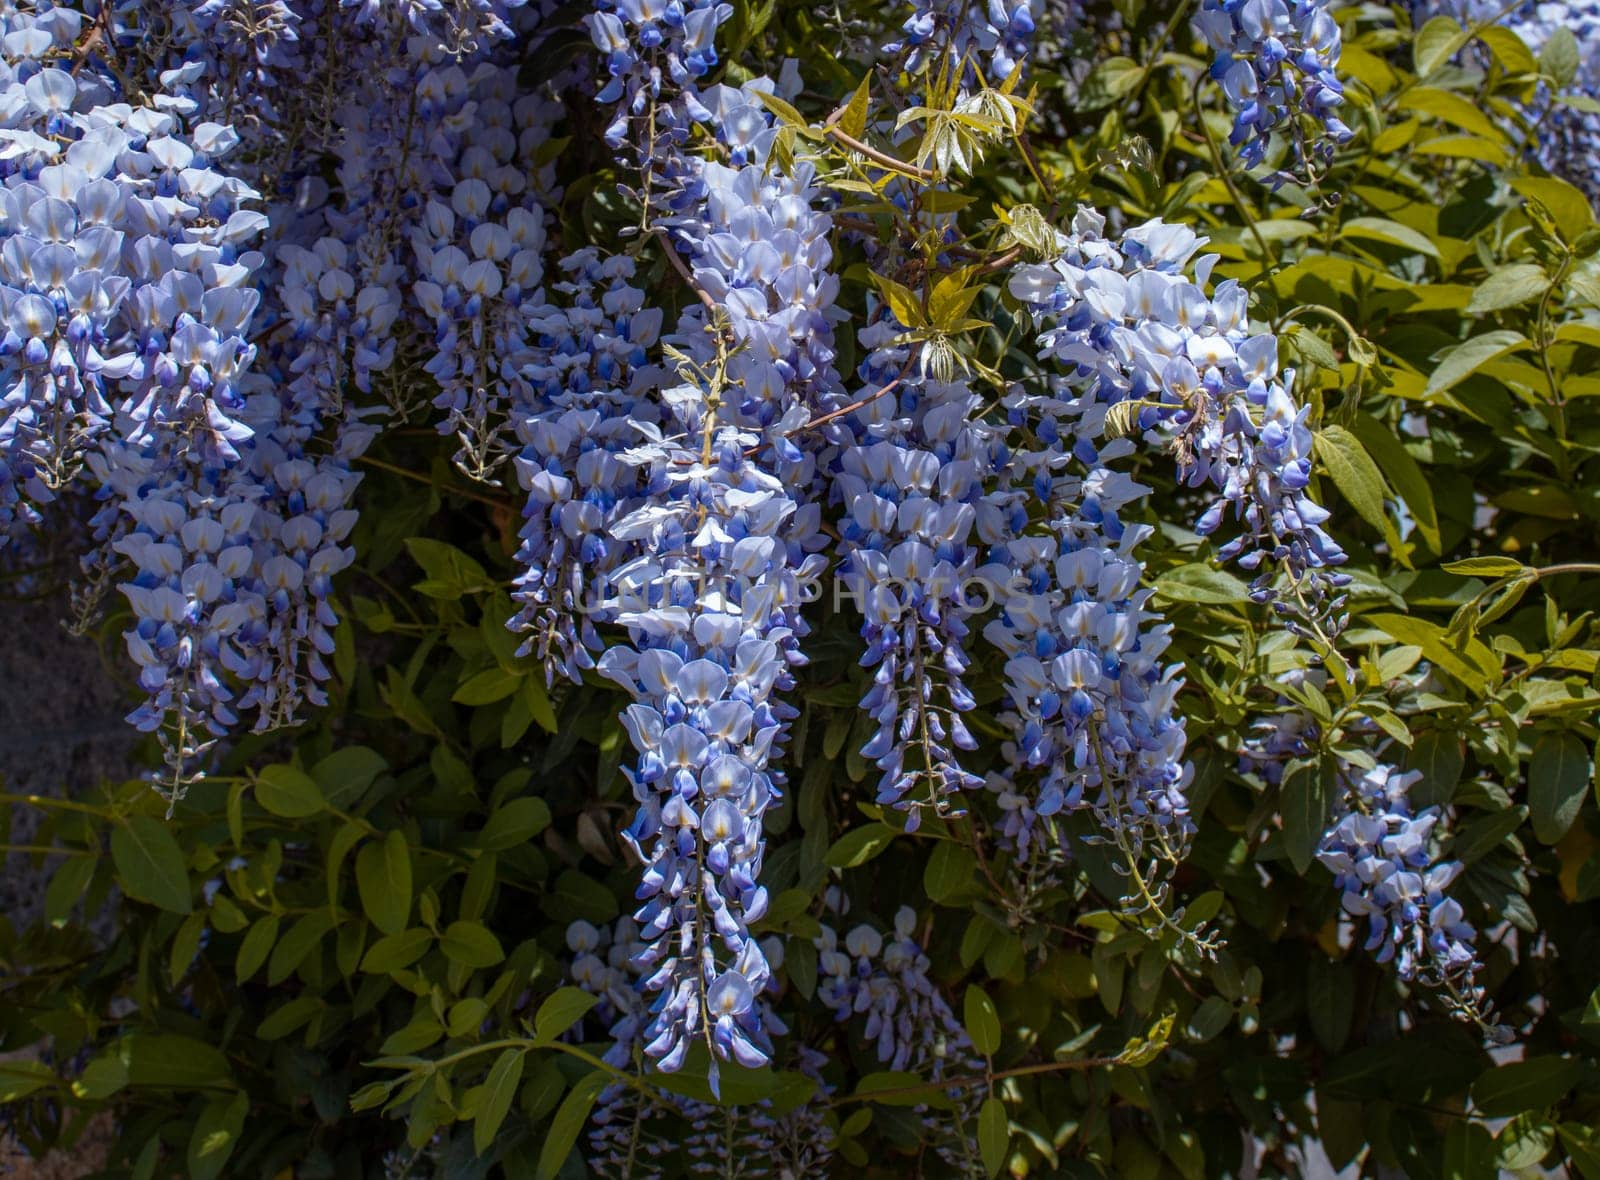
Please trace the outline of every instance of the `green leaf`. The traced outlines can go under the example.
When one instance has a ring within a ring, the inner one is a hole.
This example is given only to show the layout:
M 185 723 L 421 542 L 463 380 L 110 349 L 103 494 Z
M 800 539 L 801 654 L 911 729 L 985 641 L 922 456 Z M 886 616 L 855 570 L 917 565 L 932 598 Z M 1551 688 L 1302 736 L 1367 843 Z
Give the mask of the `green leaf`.
M 386 973 L 402 969 L 422 957 L 434 939 L 432 933 L 424 927 L 413 927 L 395 934 L 380 938 L 368 948 L 360 964 L 364 972 L 375 974 Z
M 1170 601 L 1223 605 L 1249 602 L 1249 586 L 1236 576 L 1207 563 L 1197 563 L 1181 565 L 1161 575 L 1154 584 L 1157 596 Z
M 268 986 L 276 986 L 296 970 L 334 925 L 332 914 L 328 909 L 320 908 L 300 917 L 280 938 L 270 958 L 267 978 Z
M 1570 731 L 1544 733 L 1533 747 L 1528 770 L 1528 803 L 1535 836 L 1544 844 L 1555 844 L 1563 838 L 1576 820 L 1591 778 L 1591 754 L 1584 742 Z
M 356 873 L 359 894 L 364 911 L 381 933 L 392 935 L 404 929 L 409 919 L 412 901 L 412 873 L 409 849 L 404 834 L 397 830 L 391 830 L 380 843 L 370 842 L 362 846 L 357 854 Z
M 1595 1127 L 1564 1123 L 1557 1127 L 1561 1143 L 1584 1180 L 1600 1180 L 1600 1132 Z
M 535 1037 L 542 1041 L 553 1041 L 567 1031 L 599 1001 L 597 997 L 576 987 L 561 987 L 542 1002 L 535 1016 Z
M 1497 1174 L 1493 1138 L 1485 1127 L 1465 1119 L 1451 1119 L 1445 1133 L 1443 1163 L 1443 1180 L 1494 1180 Z
M 870 1097 L 873 1102 L 888 1106 L 949 1106 L 949 1100 L 937 1087 L 918 1074 L 904 1071 L 879 1071 L 865 1075 L 857 1084 L 854 1093 L 856 1097 Z
M 1235 1009 L 1232 1003 L 1220 996 L 1214 995 L 1208 997 L 1199 1005 L 1191 1016 L 1185 1029 L 1187 1037 L 1196 1042 L 1206 1042 L 1224 1030 L 1233 1019 Z
M 1002 1029 L 998 1013 L 992 1000 L 978 984 L 970 984 L 966 990 L 964 1000 L 964 1027 L 977 1053 L 991 1058 L 1001 1045 Z
M 66 924 L 72 910 L 90 883 L 98 863 L 97 856 L 74 856 L 66 859 L 57 867 L 45 891 L 44 900 L 44 918 L 52 926 L 58 928 Z
M 1377 466 L 1354 434 L 1339 425 L 1328 425 L 1314 435 L 1314 452 L 1349 503 L 1366 522 L 1389 539 L 1391 548 L 1398 548 L 1399 540 L 1384 503 L 1389 491 Z
M 531 796 L 510 800 L 495 811 L 477 837 L 476 842 L 482 850 L 495 852 L 508 850 L 528 841 L 548 827 L 552 819 L 549 805 L 541 798 Z
M 1516 1171 L 1536 1165 L 1549 1151 L 1555 1142 L 1555 1126 L 1531 1112 L 1516 1116 L 1499 1132 L 1496 1142 L 1499 1164 L 1507 1170 Z
M 281 1005 L 264 1019 L 255 1030 L 255 1035 L 262 1040 L 273 1040 L 286 1036 L 306 1023 L 312 1015 L 325 1006 L 323 1000 L 317 995 L 302 994 Z
M 823 861 L 830 868 L 854 868 L 872 859 L 884 851 L 897 834 L 896 830 L 882 823 L 874 822 L 852 830 L 844 835 L 829 848 Z
M 483 706 L 503 699 L 515 693 L 525 678 L 525 674 L 511 671 L 495 666 L 473 675 L 459 686 L 451 698 L 453 702 L 471 706 Z
M 1521 263 L 1505 267 L 1492 274 L 1476 288 L 1465 310 L 1470 314 L 1481 314 L 1519 306 L 1537 298 L 1550 286 L 1550 279 L 1543 267 L 1533 263 Z
M 223 1053 L 211 1044 L 196 1038 L 176 1034 L 136 1032 L 128 1034 L 113 1044 L 112 1051 L 125 1064 L 129 1085 L 162 1089 L 187 1090 L 230 1088 L 234 1086 L 233 1074 Z
M 486 1078 L 477 1113 L 474 1120 L 473 1136 L 474 1150 L 480 1157 L 490 1147 L 514 1100 L 524 1067 L 524 1050 L 509 1047 L 499 1055 Z
M 1404 754 L 1403 767 L 1406 772 L 1419 771 L 1422 777 L 1408 792 L 1413 806 L 1420 808 L 1451 803 L 1465 765 L 1461 739 L 1456 733 L 1439 730 L 1426 730 L 1415 734 L 1411 748 Z
M 1439 250 L 1427 236 L 1405 225 L 1386 219 L 1374 217 L 1357 217 L 1344 222 L 1340 227 L 1341 236 L 1363 238 L 1381 241 L 1435 258 L 1439 257 Z
M 1583 1072 L 1581 1061 L 1571 1058 L 1546 1055 L 1498 1066 L 1482 1074 L 1473 1085 L 1471 1092 L 1474 1106 L 1484 1116 L 1492 1118 L 1513 1116 L 1523 1112 L 1541 1112 L 1556 1103 L 1577 1083 Z
M 329 806 L 343 810 L 366 792 L 388 764 L 376 751 L 364 746 L 348 746 L 335 751 L 313 765 L 310 772 Z
M 13 1103 L 46 1087 L 54 1085 L 57 1079 L 53 1070 L 39 1061 L 14 1058 L 0 1061 L 0 1103 Z
M 540 1180 L 552 1180 L 561 1169 L 589 1118 L 590 1112 L 598 1094 L 610 1079 L 609 1072 L 597 1070 L 582 1077 L 563 1100 L 552 1120 L 539 1155 L 537 1174 Z
M 1426 77 L 1443 65 L 1466 45 L 1471 35 L 1456 19 L 1446 16 L 1432 17 L 1417 33 L 1413 43 L 1413 58 L 1416 72 L 1419 77 Z
M 1358 413 L 1352 424 L 1352 431 L 1382 471 L 1389 485 L 1405 503 L 1411 514 L 1423 543 L 1433 552 L 1439 552 L 1441 545 L 1440 528 L 1430 480 L 1421 467 L 1392 431 L 1367 414 Z
M 948 903 L 966 893 L 974 884 L 977 872 L 977 861 L 971 850 L 963 844 L 947 840 L 938 842 L 931 855 L 924 872 L 924 888 L 931 900 L 942 903 Z
M 474 921 L 459 920 L 449 924 L 440 937 L 440 949 L 452 961 L 474 969 L 488 968 L 504 960 L 505 953 L 497 937 L 484 924 Z
M 195 1122 L 188 1146 L 187 1160 L 189 1180 L 213 1180 L 220 1175 L 238 1142 L 249 1107 L 249 1097 L 243 1092 L 227 1097 L 219 1097 L 207 1104 Z
M 113 829 L 111 836 L 111 847 L 113 863 L 124 891 L 134 898 L 175 913 L 188 914 L 193 907 L 184 855 L 170 829 L 160 821 L 146 815 L 130 815 L 124 824 Z
M 998 1175 L 1005 1161 L 1010 1136 L 1008 1116 L 1003 1102 L 998 1096 L 990 1095 L 981 1106 L 978 1117 L 978 1134 L 979 1148 L 986 1175 L 991 1178 Z
M 494 583 L 478 562 L 455 547 L 432 539 L 412 537 L 405 540 L 406 549 L 427 576 L 414 587 L 418 592 L 429 597 L 446 601 L 458 599 L 467 594 L 488 592 L 494 590 Z
M 1280 805 L 1285 850 L 1297 874 L 1303 875 L 1314 860 L 1316 849 L 1324 833 L 1336 786 L 1332 781 L 1333 776 L 1321 764 L 1298 761 L 1290 765 L 1280 788 Z
M 1546 41 L 1539 58 L 1540 69 L 1563 88 L 1572 83 L 1576 76 L 1580 63 L 1580 51 L 1577 39 L 1573 31 L 1564 25 L 1558 25 Z
M 325 802 L 317 783 L 303 771 L 286 764 L 274 764 L 261 769 L 256 776 L 254 791 L 257 802 L 271 814 L 286 818 L 303 818 L 323 810 Z
M 1085 111 L 1097 110 L 1113 104 L 1137 88 L 1145 74 L 1144 68 L 1128 57 L 1114 56 L 1101 62 L 1094 67 L 1080 90 L 1077 102 L 1078 108 Z
M 1432 397 L 1449 390 L 1490 362 L 1502 356 L 1529 346 L 1529 341 L 1521 333 L 1510 330 L 1498 330 L 1475 336 L 1452 348 L 1443 356 L 1427 382 L 1423 397 Z
M 265 962 L 277 939 L 281 921 L 278 915 L 268 914 L 256 920 L 241 941 L 236 957 L 236 978 L 241 984 L 251 978 Z

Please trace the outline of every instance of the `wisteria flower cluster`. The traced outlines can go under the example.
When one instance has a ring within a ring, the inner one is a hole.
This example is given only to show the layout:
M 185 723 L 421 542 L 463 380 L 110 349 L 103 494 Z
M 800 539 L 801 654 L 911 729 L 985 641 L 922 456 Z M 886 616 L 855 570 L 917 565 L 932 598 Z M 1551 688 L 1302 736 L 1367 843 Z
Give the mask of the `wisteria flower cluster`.
M 1230 140 L 1242 161 L 1249 167 L 1262 163 L 1274 131 L 1288 136 L 1296 159 L 1306 168 L 1331 159 L 1335 147 L 1350 140 L 1353 132 L 1336 115 L 1344 90 L 1334 71 L 1340 52 L 1341 30 L 1324 0 L 1204 0 L 1193 22 L 1215 54 L 1210 73 L 1218 82 L 1236 114 Z
M 819 1176 L 859 1157 L 881 1106 L 886 1137 L 915 1138 L 929 1168 L 997 1176 L 1009 1161 L 1018 1081 L 1135 1063 L 1232 1020 L 1249 1036 L 1261 1017 L 1221 941 L 1244 904 L 1225 888 L 1206 893 L 1207 917 L 1190 920 L 1182 864 L 1251 857 L 1284 838 L 1295 784 L 1313 766 L 1334 795 L 1292 857 L 1324 950 L 1358 947 L 1487 1030 L 1494 922 L 1473 871 L 1448 857 L 1452 807 L 1411 798 L 1430 691 L 1402 716 L 1384 696 L 1413 666 L 1490 699 L 1488 662 L 1507 654 L 1472 635 L 1489 594 L 1515 596 L 1572 571 L 1534 563 L 1550 530 L 1508 534 L 1507 556 L 1444 572 L 1492 582 L 1447 629 L 1362 603 L 1400 591 L 1347 570 L 1374 554 L 1408 573 L 1475 541 L 1448 536 L 1426 494 L 1420 453 L 1469 454 L 1426 416 L 1515 371 L 1550 385 L 1552 349 L 1584 357 L 1595 330 L 1559 284 L 1579 274 L 1590 239 L 1506 234 L 1541 285 L 1526 330 L 1416 336 L 1452 364 L 1477 363 L 1437 379 L 1412 341 L 1384 341 L 1384 365 L 1345 363 L 1321 339 L 1293 335 L 1329 280 L 1313 264 L 1261 257 L 1261 271 L 1213 207 L 1237 187 L 1200 173 L 1217 153 L 1203 122 L 1146 105 L 1160 93 L 1227 102 L 1233 157 L 1216 167 L 1253 171 L 1273 239 L 1332 252 L 1352 226 L 1312 183 L 1355 155 L 1340 117 L 1341 25 L 1326 0 L 1201 0 L 1191 25 L 1123 7 L 1104 29 L 1121 51 L 1154 31 L 1210 48 L 1209 70 L 1177 51 L 1136 65 L 1140 98 L 1106 114 L 1090 142 L 1034 145 L 1023 124 L 1076 65 L 1047 59 L 1088 16 L 1066 0 L 913 0 L 869 15 L 713 0 L 0 0 L 0 545 L 35 546 L 47 515 L 88 506 L 77 624 L 114 615 L 139 698 L 130 717 L 164 768 L 151 776 L 172 821 L 223 792 L 235 844 L 253 828 L 314 819 L 344 829 L 314 911 L 291 893 L 305 848 L 273 827 L 265 858 L 189 852 L 161 864 L 166 906 L 207 951 L 214 933 L 264 939 L 275 983 L 299 971 L 307 1053 L 352 1003 L 312 1000 L 321 972 L 373 980 L 354 999 L 358 1023 L 392 983 L 417 996 L 414 1038 L 389 1037 L 381 1067 L 429 1074 L 370 1103 L 438 1109 L 413 1142 L 447 1159 L 437 1126 L 528 1112 L 553 1070 L 524 1085 L 532 1054 L 554 1052 L 591 1069 L 582 1153 L 597 1176 Z M 433 777 L 471 799 L 420 802 L 395 788 L 362 811 L 325 784 L 355 735 L 314 731 L 276 781 L 246 765 L 315 710 L 350 699 L 339 724 L 404 719 Z M 443 585 L 429 569 L 427 616 L 384 576 L 397 533 L 371 485 L 409 488 L 418 520 L 449 521 L 471 586 Z M 610 876 L 548 899 L 597 920 L 519 934 L 475 930 L 492 893 L 603 861 Z M 1587 56 L 1565 96 L 1525 83 L 1552 173 L 1583 171 L 1597 119 Z M 1386 270 L 1358 290 L 1387 316 L 1431 315 L 1422 266 L 1468 273 L 1497 248 L 1476 237 Z M 979 1034 L 951 1006 L 980 961 L 997 995 L 1039 974 L 1050 1009 Z M 602 754 L 549 793 L 539 824 L 508 787 L 540 763 L 522 739 L 535 719 L 552 737 L 546 768 L 593 742 Z M 1495 721 L 1500 771 L 1579 712 L 1530 696 Z M 1567 26 L 1586 50 L 1600 23 L 1585 5 L 1528 4 L 1502 15 L 1533 49 Z M 1354 226 L 1382 244 L 1350 267 L 1377 273 L 1420 235 L 1402 208 Z M 522 1017 L 558 973 L 594 1004 L 548 1036 Z M 870 60 L 798 53 L 798 30 L 874 29 Z M 968 141 L 1003 146 L 1015 176 L 964 188 Z M 472 823 L 471 840 L 422 870 L 397 845 Z M 851 1073 L 915 1074 L 911 1102 L 870 1104 Z M 419 645 L 404 675 L 373 677 L 354 644 Z M 478 1090 L 450 1093 L 452 1068 L 506 1050 Z M 493 838 L 582 814 L 577 841 Z M 147 831 L 117 795 L 110 859 Z M 1583 630 L 1554 610 L 1514 619 L 1519 635 Z M 725 1102 L 751 1075 L 786 1086 L 782 1100 Z M 1569 800 L 1537 811 L 1556 848 L 1574 826 Z M 1383 421 L 1394 400 L 1421 405 L 1404 440 Z M 188 869 L 228 864 L 199 894 L 176 896 Z M 230 901 L 231 881 L 264 865 L 270 888 Z M 353 856 L 359 910 L 341 901 L 339 875 Z M 1585 655 L 1550 663 L 1577 682 L 1595 670 Z M 1096 996 L 1102 1024 L 1058 1016 Z

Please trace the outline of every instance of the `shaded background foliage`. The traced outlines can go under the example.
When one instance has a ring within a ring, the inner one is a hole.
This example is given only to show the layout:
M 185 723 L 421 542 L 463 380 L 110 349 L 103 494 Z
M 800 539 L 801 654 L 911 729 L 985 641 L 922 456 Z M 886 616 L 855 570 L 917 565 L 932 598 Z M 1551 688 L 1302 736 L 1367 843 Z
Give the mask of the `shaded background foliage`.
M 999 882 L 990 811 L 912 833 L 876 804 L 854 614 L 825 598 L 811 607 L 813 630 L 787 760 L 788 799 L 767 816 L 769 911 L 756 933 L 786 936 L 780 974 L 791 1041 L 823 1049 L 825 1093 L 794 1068 L 724 1071 L 722 1132 L 737 1144 L 756 1099 L 781 1112 L 810 1103 L 838 1172 L 944 1175 L 929 1126 L 964 1119 L 990 1173 L 1129 1176 L 1293 1175 L 1312 1141 L 1337 1165 L 1449 1178 L 1544 1166 L 1600 1175 L 1596 910 L 1600 817 L 1594 800 L 1600 316 L 1592 157 L 1562 180 L 1531 159 L 1541 99 L 1577 73 L 1576 39 L 1549 38 L 1539 57 L 1505 28 L 1366 5 L 1342 6 L 1344 118 L 1355 134 L 1309 184 L 1281 177 L 1282 140 L 1252 177 L 1233 162 L 1228 115 L 1198 44 L 1159 7 L 1126 0 L 1034 56 L 1035 118 L 959 182 L 973 215 L 1010 221 L 1002 246 L 1030 251 L 1027 207 L 1065 221 L 1079 201 L 1133 224 L 1153 216 L 1196 225 L 1278 335 L 1317 430 L 1317 488 L 1354 579 L 1342 648 L 1354 686 L 1283 677 L 1327 657 L 1280 625 L 1186 525 L 1195 503 L 1159 455 L 1138 460 L 1156 532 L 1143 553 L 1185 669 L 1194 846 L 1170 886 L 1186 930 L 1208 924 L 1223 944 L 1209 957 L 1175 929 L 1131 921 L 1119 904 L 1126 880 L 1102 845 L 1077 847 L 1079 876 L 1021 896 Z M 112 1176 L 585 1175 L 580 1133 L 606 1076 L 594 1068 L 605 1039 L 569 980 L 569 923 L 609 924 L 631 906 L 636 868 L 615 835 L 631 811 L 617 689 L 597 676 L 550 687 L 507 630 L 521 496 L 464 480 L 431 428 L 383 431 L 366 455 L 354 568 L 342 577 L 329 705 L 289 734 L 241 737 L 170 815 L 143 782 L 84 784 L 60 801 L 4 799 L 46 813 L 30 845 L 52 845 L 43 919 L 24 928 L 0 919 L 0 1049 L 49 1044 L 46 1065 L 0 1064 L 8 1124 L 32 1149 L 71 1142 L 95 1111 L 113 1108 L 123 1128 Z M 1413 802 L 1451 810 L 1444 852 L 1466 866 L 1454 890 L 1480 934 L 1485 986 L 1514 1047 L 1503 1053 L 1351 941 L 1331 875 L 1312 858 L 1332 806 L 1336 760 L 1366 742 L 1355 715 L 1373 719 L 1421 776 Z M 819 918 L 841 902 L 883 930 L 909 905 L 936 982 L 979 1050 L 984 1114 L 913 1078 L 885 1073 L 863 1032 L 817 1004 Z M 848 101 L 862 77 L 833 43 L 878 36 L 875 5 L 823 10 L 740 1 L 724 42 L 729 82 L 801 57 L 811 86 L 796 102 L 812 121 Z M 578 95 L 559 140 L 564 247 L 616 242 L 637 219 L 587 99 Z M 964 353 L 1012 380 L 1040 373 L 1018 303 L 992 273 L 972 304 L 983 329 L 949 333 Z M 1322 734 L 1278 783 L 1240 766 L 1240 745 L 1272 710 L 1316 716 Z M 990 652 L 973 669 L 977 774 L 997 756 L 1001 662 Z M 672 312 L 691 299 L 657 247 L 642 246 L 639 283 Z M 520 66 L 533 83 L 593 53 L 576 29 Z M 683 1122 L 648 1125 L 669 1175 L 689 1168 Z M 703 1059 L 653 1083 L 709 1105 Z M 866 299 L 868 266 L 840 240 L 846 302 Z M 113 613 L 97 634 L 109 646 L 126 622 Z M 841 331 L 841 372 L 859 359 Z M 92 932 L 110 906 L 116 937 Z

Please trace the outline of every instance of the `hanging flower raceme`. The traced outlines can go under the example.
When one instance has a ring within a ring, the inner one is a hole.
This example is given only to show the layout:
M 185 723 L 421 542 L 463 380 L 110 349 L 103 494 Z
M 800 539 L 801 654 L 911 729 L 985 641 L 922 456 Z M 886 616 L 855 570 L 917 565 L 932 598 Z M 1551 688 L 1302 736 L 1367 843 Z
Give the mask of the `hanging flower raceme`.
M 845 418 L 848 437 L 835 449 L 832 495 L 845 509 L 839 528 L 839 577 L 862 615 L 863 665 L 874 669 L 873 683 L 861 703 L 877 723 L 877 732 L 862 750 L 883 771 L 877 801 L 907 812 L 907 829 L 916 830 L 925 807 L 941 814 L 962 814 L 959 792 L 983 781 L 961 767 L 957 751 L 976 748 L 961 715 L 975 706 L 963 679 L 970 661 L 964 647 L 969 618 L 988 597 L 977 583 L 978 549 L 972 544 L 977 505 L 995 461 L 993 431 L 975 419 L 979 398 L 964 380 L 938 381 L 914 374 L 915 359 L 901 339 L 906 330 L 885 312 L 860 335 L 868 354 L 859 369 L 861 407 Z
M 659 337 L 662 311 L 644 306 L 644 292 L 634 285 L 634 261 L 623 254 L 604 259 L 590 247 L 561 260 L 562 281 L 551 283 L 551 296 L 561 302 L 544 306 L 529 326 L 537 334 L 525 372 L 531 405 L 512 409 L 512 422 L 522 449 L 516 460 L 518 478 L 527 496 L 517 558 L 516 613 L 508 626 L 528 636 L 520 652 L 537 656 L 551 682 L 558 673 L 578 683 L 601 645 L 595 626 L 611 594 L 610 574 L 637 551 L 610 534 L 610 527 L 639 506 L 644 490 L 642 469 L 620 457 L 645 439 L 638 426 L 655 427 L 660 409 L 642 395 L 661 379 L 649 356 Z
M 615 104 L 616 114 L 606 131 L 607 144 L 618 150 L 628 143 L 648 160 L 659 150 L 657 142 L 676 143 L 686 135 L 690 122 L 710 117 L 699 99 L 695 83 L 718 64 L 714 37 L 719 26 L 733 17 L 733 6 L 718 0 L 690 0 L 668 3 L 663 0 L 596 0 L 595 11 L 585 18 L 595 45 L 601 50 L 606 78 L 597 97 L 602 104 Z M 638 118 L 650 125 L 649 136 L 630 136 L 630 128 Z
M 868 923 L 855 926 L 841 939 L 834 927 L 824 924 L 815 943 L 818 950 L 817 997 L 841 1023 L 864 1017 L 859 1027 L 864 1038 L 872 1045 L 880 1064 L 891 1071 L 914 1073 L 933 1083 L 983 1073 L 984 1065 L 962 1025 L 928 974 L 931 964 L 924 947 L 915 939 L 917 915 L 910 907 L 899 907 L 890 938 Z M 953 1115 L 919 1107 L 928 1138 L 945 1162 L 971 1175 L 977 1156 L 967 1131 L 977 1103 L 976 1092 L 968 1087 L 946 1091 L 955 1104 Z
M 1232 518 L 1239 531 L 1219 547 L 1218 556 L 1259 572 L 1251 596 L 1272 605 L 1288 626 L 1332 638 L 1343 628 L 1346 576 L 1333 571 L 1346 555 L 1322 527 L 1330 514 L 1307 495 L 1312 469 L 1312 437 L 1303 408 L 1290 395 L 1294 371 L 1278 369 L 1276 337 L 1249 328 L 1246 292 L 1234 280 L 1224 281 L 1209 294 L 1203 289 L 1216 256 L 1193 257 L 1204 242 L 1189 229 L 1155 220 L 1125 231 L 1115 242 L 1103 237 L 1104 217 L 1082 209 L 1067 233 L 1058 234 L 1056 262 L 1017 268 L 1010 289 L 1035 315 L 1054 324 L 1039 336 L 1042 354 L 1061 363 L 1079 400 L 1078 415 L 1104 414 L 1117 434 L 1137 427 L 1149 443 L 1171 450 L 1183 481 L 1204 494 L 1206 506 L 1194 524 L 1197 532 L 1209 537 Z
M 811 1100 L 778 1114 L 770 1099 L 729 1109 L 653 1088 L 646 1073 L 646 1088 L 616 1082 L 600 1092 L 590 1124 L 584 1161 L 597 1176 L 619 1180 L 658 1178 L 674 1163 L 685 1164 L 690 1175 L 750 1178 L 814 1175 L 831 1160 L 823 1106 Z M 614 1038 L 605 1060 L 621 1069 L 631 1066 L 650 1015 L 632 961 L 641 948 L 633 920 L 623 916 L 608 930 L 580 920 L 569 925 L 566 941 L 573 955 L 567 972 L 572 983 L 597 998 L 594 1017 Z M 800 1046 L 792 1068 L 815 1082 L 821 1095 L 829 1091 L 820 1074 L 827 1058 L 813 1050 Z M 764 998 L 758 1001 L 770 1025 L 778 1022 Z
M 1380 962 L 1393 961 L 1400 977 L 1443 992 L 1451 1006 L 1465 1015 L 1482 1017 L 1488 1009 L 1482 987 L 1473 978 L 1481 968 L 1473 943 L 1476 933 L 1463 917 L 1462 907 L 1446 892 L 1463 867 L 1459 862 L 1437 860 L 1430 835 L 1441 814 L 1436 806 L 1414 810 L 1407 791 L 1422 777 L 1420 772 L 1403 773 L 1383 762 L 1368 770 L 1341 761 L 1338 777 L 1344 789 L 1340 815 L 1323 837 L 1316 854 L 1318 861 L 1334 875 L 1344 911 L 1359 925 L 1366 924 L 1364 947 Z
M 885 55 L 906 54 L 906 69 L 912 73 L 946 70 L 972 81 L 980 74 L 990 86 L 998 86 L 1026 62 L 1038 24 L 1044 16 L 1045 0 L 914 0 L 912 13 L 902 24 L 899 38 L 884 45 Z
M 1542 81 L 1527 112 L 1534 131 L 1527 146 L 1543 167 L 1584 190 L 1592 200 L 1600 195 L 1600 182 L 1593 164 L 1600 150 L 1600 112 L 1593 108 L 1600 99 L 1600 3 L 1595 0 L 1527 0 L 1508 9 L 1506 3 L 1489 0 L 1435 0 L 1415 6 L 1418 25 L 1433 15 L 1448 15 L 1470 27 L 1494 21 L 1513 31 L 1536 57 L 1543 55 L 1551 37 L 1560 30 L 1570 33 L 1576 44 L 1575 70 L 1558 89 Z
M 1230 141 L 1247 167 L 1261 163 L 1274 131 L 1287 135 L 1298 163 L 1306 167 L 1331 160 L 1335 146 L 1349 141 L 1354 135 L 1336 114 L 1344 93 L 1335 72 L 1341 48 L 1341 32 L 1325 0 L 1203 0 L 1193 23 L 1216 55 L 1210 68 L 1236 114 Z

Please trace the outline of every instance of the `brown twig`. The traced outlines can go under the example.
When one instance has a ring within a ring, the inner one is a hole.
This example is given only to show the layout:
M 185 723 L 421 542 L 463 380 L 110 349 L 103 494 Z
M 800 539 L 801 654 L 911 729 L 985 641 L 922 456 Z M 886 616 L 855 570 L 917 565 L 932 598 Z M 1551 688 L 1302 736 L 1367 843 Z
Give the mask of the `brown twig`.
M 653 230 L 661 239 L 667 259 L 685 283 L 715 318 L 722 310 L 712 297 L 697 284 L 693 276 L 680 256 L 664 228 L 657 226 Z
M 918 180 L 929 181 L 936 179 L 936 173 L 889 155 L 848 134 L 837 126 L 837 120 L 841 118 L 846 108 L 841 106 L 828 116 L 823 125 L 823 132 L 847 148 L 889 169 Z
M 928 1092 L 977 1087 L 1008 1078 L 1049 1073 L 1095 1069 L 1119 1064 L 1119 1057 L 1097 1057 L 1037 1064 L 913 1085 L 837 1097 L 831 1100 L 830 1105 L 840 1105 L 851 1102 L 878 1101 L 888 1098 Z
M 786 436 L 816 428 L 845 415 L 860 409 L 892 391 L 906 379 L 916 358 L 916 350 L 913 350 L 899 374 L 889 382 L 868 396 L 848 405 L 840 407 L 791 430 L 786 432 Z

